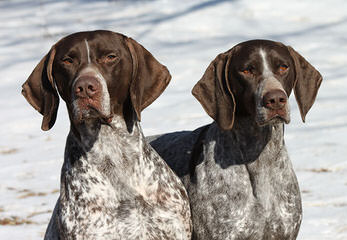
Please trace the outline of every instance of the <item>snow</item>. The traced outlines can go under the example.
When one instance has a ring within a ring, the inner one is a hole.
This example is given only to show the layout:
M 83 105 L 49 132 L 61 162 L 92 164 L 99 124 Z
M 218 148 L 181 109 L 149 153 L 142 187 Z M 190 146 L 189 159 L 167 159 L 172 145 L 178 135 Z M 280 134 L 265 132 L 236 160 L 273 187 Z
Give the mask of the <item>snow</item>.
M 304 216 L 298 239 L 308 240 L 347 239 L 347 66 L 347 1 L 341 0 L 322 1 L 310 0 L 277 1 L 273 0 L 254 1 L 250 0 L 227 1 L 219 0 L 200 1 L 196 0 L 184 1 L 163 0 L 159 1 L 95 1 L 13 0 L 0 2 L 0 110 L 0 223 L 15 216 L 15 222 L 27 221 L 27 224 L 11 225 L 0 225 L 0 239 L 42 239 L 46 227 L 58 195 L 60 170 L 63 160 L 64 147 L 69 125 L 65 104 L 61 102 L 57 121 L 52 130 L 43 133 L 40 129 L 42 117 L 25 100 L 20 93 L 22 84 L 39 61 L 56 41 L 65 35 L 78 31 L 105 29 L 121 32 L 132 37 L 142 44 L 158 59 L 168 67 L 173 77 L 172 81 L 162 96 L 144 111 L 142 117 L 142 127 L 146 135 L 186 129 L 193 129 L 212 121 L 190 93 L 192 86 L 199 80 L 209 63 L 218 54 L 245 40 L 260 38 L 280 41 L 294 47 L 322 73 L 324 79 L 315 104 L 307 116 L 305 125 L 301 121 L 295 99 L 291 96 L 292 121 L 286 128 L 285 137 L 288 150 L 298 177 L 302 192 Z

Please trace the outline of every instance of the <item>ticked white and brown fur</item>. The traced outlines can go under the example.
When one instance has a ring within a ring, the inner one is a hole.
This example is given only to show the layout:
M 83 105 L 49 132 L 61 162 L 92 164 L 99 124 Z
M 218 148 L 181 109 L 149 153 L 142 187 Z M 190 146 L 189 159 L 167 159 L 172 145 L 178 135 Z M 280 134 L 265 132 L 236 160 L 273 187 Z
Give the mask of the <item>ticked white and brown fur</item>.
M 141 118 L 141 111 L 155 100 L 167 86 L 171 77 L 166 67 L 162 65 L 143 47 L 135 41 L 123 35 L 107 31 L 93 31 L 72 34 L 60 40 L 40 62 L 23 86 L 23 94 L 31 105 L 43 115 L 42 130 L 49 130 L 54 124 L 59 103 L 59 96 L 66 102 L 71 124 L 71 128 L 67 139 L 61 176 L 60 195 L 45 235 L 46 240 L 60 239 L 155 240 L 159 239 L 178 240 L 189 240 L 191 236 L 191 221 L 189 203 L 186 191 L 180 180 L 145 140 L 139 122 Z
M 240 239 L 255 240 L 293 240 L 297 237 L 302 218 L 302 207 L 299 186 L 284 143 L 284 123 L 289 123 L 290 119 L 288 98 L 292 90 L 294 91 L 303 121 L 308 111 L 314 103 L 322 78 L 318 71 L 293 49 L 280 43 L 266 40 L 253 40 L 239 44 L 228 51 L 217 56 L 208 67 L 203 76 L 194 87 L 192 92 L 204 109 L 215 121 L 211 124 L 199 128 L 193 131 L 175 132 L 149 138 L 153 147 L 170 166 L 182 180 L 188 192 L 193 220 L 193 239 L 204 240 L 236 240 Z

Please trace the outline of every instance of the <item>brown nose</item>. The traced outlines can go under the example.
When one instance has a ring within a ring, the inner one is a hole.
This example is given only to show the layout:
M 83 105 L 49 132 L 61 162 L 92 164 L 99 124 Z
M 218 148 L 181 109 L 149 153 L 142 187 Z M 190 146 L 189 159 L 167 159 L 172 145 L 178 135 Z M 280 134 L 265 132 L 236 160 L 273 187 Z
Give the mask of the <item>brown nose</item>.
M 285 92 L 281 90 L 272 90 L 265 94 L 263 98 L 263 105 L 267 108 L 272 110 L 276 110 L 281 109 L 284 107 L 287 102 L 287 96 Z
M 93 77 L 85 76 L 87 77 L 80 77 L 76 82 L 74 87 L 74 91 L 76 96 L 82 98 L 91 98 L 93 97 L 100 92 L 101 88 L 101 85 L 97 79 Z

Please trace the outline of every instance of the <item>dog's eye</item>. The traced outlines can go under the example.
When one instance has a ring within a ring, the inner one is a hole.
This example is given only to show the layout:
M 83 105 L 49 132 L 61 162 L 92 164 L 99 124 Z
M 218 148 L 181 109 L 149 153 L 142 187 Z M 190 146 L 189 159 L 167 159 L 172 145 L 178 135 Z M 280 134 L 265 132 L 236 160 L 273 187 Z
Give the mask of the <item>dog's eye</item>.
M 288 68 L 288 66 L 284 64 L 281 64 L 279 67 L 279 71 L 282 73 L 284 73 Z
M 73 63 L 73 59 L 70 57 L 65 57 L 62 59 L 63 63 L 64 63 L 68 65 Z
M 248 67 L 240 71 L 244 74 L 247 75 L 253 74 L 253 72 L 254 68 L 252 66 L 248 66 Z
M 116 60 L 117 59 L 118 59 L 117 55 L 113 54 L 108 54 L 105 59 L 106 62 L 112 62 Z

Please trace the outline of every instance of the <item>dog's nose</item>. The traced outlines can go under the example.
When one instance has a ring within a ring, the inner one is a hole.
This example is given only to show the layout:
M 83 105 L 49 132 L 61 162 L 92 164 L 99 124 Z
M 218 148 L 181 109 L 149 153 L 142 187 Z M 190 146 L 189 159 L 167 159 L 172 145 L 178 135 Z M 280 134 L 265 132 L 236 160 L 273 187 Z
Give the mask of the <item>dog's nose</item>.
M 286 104 L 288 99 L 286 94 L 284 91 L 280 90 L 272 90 L 265 94 L 263 98 L 263 106 L 269 109 L 274 110 L 282 109 L 285 105 Z
M 76 96 L 82 98 L 91 98 L 100 92 L 101 88 L 101 85 L 97 79 L 93 77 L 85 76 L 87 77 L 81 77 L 76 81 L 74 89 L 75 93 Z

